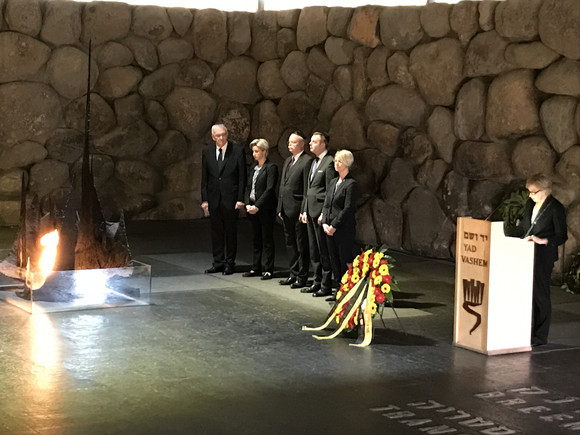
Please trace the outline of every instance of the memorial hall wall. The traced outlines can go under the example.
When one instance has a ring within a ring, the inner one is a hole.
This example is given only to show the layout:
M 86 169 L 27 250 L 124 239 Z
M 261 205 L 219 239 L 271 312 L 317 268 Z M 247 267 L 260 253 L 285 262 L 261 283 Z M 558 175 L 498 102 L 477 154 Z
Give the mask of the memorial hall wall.
M 96 185 L 106 214 L 113 215 L 123 208 L 127 219 L 189 219 L 202 217 L 200 206 L 200 152 L 210 141 L 210 126 L 219 121 L 229 128 L 231 140 L 247 145 L 253 138 L 265 137 L 271 145 L 270 159 L 280 165 L 288 154 L 286 143 L 290 131 L 299 128 L 308 134 L 318 129 L 330 132 L 330 150 L 351 149 L 356 157 L 353 172 L 361 187 L 358 216 L 358 241 L 367 244 L 379 244 L 437 258 L 453 257 L 457 216 L 487 217 L 516 183 L 539 171 L 554 175 L 554 195 L 567 207 L 569 239 L 564 250 L 567 260 L 580 246 L 580 0 L 523 0 L 464 2 L 454 5 L 431 3 L 423 7 L 310 7 L 300 10 L 249 13 L 126 5 L 122 3 L 20 0 L 0 0 L 0 226 L 18 223 L 21 181 L 24 175 L 29 193 L 37 193 L 44 210 L 66 201 L 83 147 L 89 40 L 92 44 L 91 81 L 91 137 Z

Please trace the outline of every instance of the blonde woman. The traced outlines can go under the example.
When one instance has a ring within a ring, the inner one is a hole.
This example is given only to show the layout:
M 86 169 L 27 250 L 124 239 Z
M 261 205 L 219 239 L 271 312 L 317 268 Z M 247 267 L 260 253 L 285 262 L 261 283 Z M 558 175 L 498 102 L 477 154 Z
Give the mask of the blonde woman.
M 274 258 L 275 252 L 273 231 L 275 221 L 277 201 L 275 191 L 278 179 L 278 167 L 267 159 L 269 144 L 264 138 L 252 140 L 250 147 L 255 162 L 249 169 L 247 186 L 245 197 L 246 211 L 253 228 L 253 258 L 252 269 L 241 276 L 246 277 L 261 276 L 262 281 L 271 279 L 274 267 Z
M 327 238 L 332 270 L 333 280 L 332 288 L 335 296 L 342 276 L 347 270 L 348 264 L 352 262 L 354 257 L 353 253 L 355 241 L 356 223 L 355 219 L 356 205 L 357 183 L 349 173 L 350 168 L 354 162 L 353 154 L 347 150 L 340 150 L 334 156 L 334 167 L 339 176 L 331 180 L 326 195 L 320 221 Z
M 558 259 L 558 246 L 564 243 L 567 239 L 567 232 L 566 213 L 563 205 L 551 195 L 552 189 L 552 182 L 545 174 L 538 174 L 529 178 L 526 183 L 526 187 L 529 193 L 529 199 L 525 206 L 522 219 L 517 227 L 509 234 L 525 238 L 535 244 L 532 315 L 532 328 L 531 343 L 533 347 L 547 344 L 551 317 L 551 298 L 550 287 L 551 275 L 555 261 Z

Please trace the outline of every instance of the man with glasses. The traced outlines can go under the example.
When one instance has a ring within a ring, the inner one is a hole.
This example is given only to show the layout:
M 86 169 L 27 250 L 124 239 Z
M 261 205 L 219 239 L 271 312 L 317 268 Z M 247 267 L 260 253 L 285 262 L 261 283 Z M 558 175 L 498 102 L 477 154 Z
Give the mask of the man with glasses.
M 292 155 L 284 161 L 280 183 L 277 213 L 283 223 L 286 247 L 290 260 L 290 274 L 288 278 L 279 281 L 279 285 L 288 285 L 292 288 L 300 288 L 306 286 L 309 270 L 309 261 L 308 238 L 306 226 L 299 220 L 305 186 L 307 182 L 312 157 L 304 153 L 305 134 L 298 130 L 290 134 L 288 141 L 288 149 Z

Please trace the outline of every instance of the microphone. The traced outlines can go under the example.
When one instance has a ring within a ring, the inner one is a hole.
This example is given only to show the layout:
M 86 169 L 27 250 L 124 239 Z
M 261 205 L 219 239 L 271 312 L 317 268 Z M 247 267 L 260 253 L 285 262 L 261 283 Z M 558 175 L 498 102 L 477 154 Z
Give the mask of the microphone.
M 501 206 L 503 202 L 500 202 L 492 211 L 484 220 L 484 221 L 488 221 L 491 217 Z

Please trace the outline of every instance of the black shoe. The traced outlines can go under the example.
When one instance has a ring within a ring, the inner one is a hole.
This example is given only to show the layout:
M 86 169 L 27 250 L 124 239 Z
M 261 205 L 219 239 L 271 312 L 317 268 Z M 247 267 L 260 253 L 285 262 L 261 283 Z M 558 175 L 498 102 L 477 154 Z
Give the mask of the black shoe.
M 306 281 L 298 280 L 296 281 L 289 286 L 293 289 L 295 289 L 302 288 L 306 286 Z
M 313 298 L 314 297 L 321 297 L 330 296 L 332 293 L 333 292 L 329 289 L 321 289 L 314 293 L 312 293 Z
M 248 272 L 243 273 L 242 276 L 243 277 L 254 277 L 261 276 L 261 273 L 252 269 Z
M 532 347 L 537 347 L 547 345 L 547 340 L 536 339 L 532 339 L 531 343 Z
M 270 272 L 264 272 L 261 278 L 261 280 L 268 280 L 272 279 L 272 273 Z
M 312 286 L 303 288 L 301 289 L 301 293 L 314 293 L 321 289 L 321 284 L 319 283 L 314 283 Z
M 234 274 L 234 268 L 230 266 L 226 266 L 223 271 L 222 274 L 225 275 L 230 275 Z
M 294 277 L 289 277 L 289 278 L 282 280 L 279 281 L 279 284 L 282 285 L 290 285 L 296 282 L 296 278 Z
M 213 266 L 210 268 L 205 270 L 204 273 L 210 274 L 211 273 L 216 273 L 224 271 L 224 266 Z

